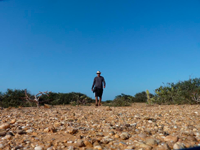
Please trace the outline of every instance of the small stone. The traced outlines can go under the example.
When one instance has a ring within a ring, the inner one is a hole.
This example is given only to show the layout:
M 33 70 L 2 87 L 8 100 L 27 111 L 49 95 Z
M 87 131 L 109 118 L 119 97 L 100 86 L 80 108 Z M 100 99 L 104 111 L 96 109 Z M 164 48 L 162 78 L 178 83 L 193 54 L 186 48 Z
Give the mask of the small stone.
M 117 133 L 115 136 L 115 138 L 119 138 L 120 137 Z
M 127 132 L 123 132 L 120 136 L 121 139 L 124 140 L 125 140 L 129 138 L 129 134 Z
M 174 144 L 173 149 L 177 150 L 175 149 L 181 149 L 185 148 L 184 144 L 182 143 L 177 142 L 177 143 Z
M 134 150 L 135 148 L 135 146 L 127 146 L 126 149 L 130 150 Z
M 156 146 L 157 144 L 156 140 L 151 138 L 149 138 L 145 140 L 145 143 L 150 146 Z
M 56 130 L 53 126 L 51 126 L 46 128 L 45 127 L 44 132 L 49 132 L 53 133 L 57 131 Z
M 126 146 L 127 144 L 126 143 L 121 141 L 119 144 L 119 146 Z
M 69 146 L 68 149 L 69 150 L 74 150 L 74 147 L 73 146 Z
M 97 136 L 104 137 L 104 134 L 101 132 L 100 132 L 95 135 Z
M 6 129 L 10 127 L 10 124 L 6 123 L 5 123 L 1 125 L 0 124 L 0 129 Z
M 53 150 L 54 149 L 52 145 L 51 147 L 48 147 L 47 150 Z
M 6 134 L 6 130 L 4 129 L 0 129 L 0 136 L 5 136 Z
M 43 150 L 43 147 L 39 146 L 38 146 L 33 149 L 35 150 Z
M 140 119 L 140 116 L 138 115 L 133 116 L 137 119 Z
M 55 122 L 54 124 L 54 128 L 55 126 L 56 128 L 61 126 L 61 123 L 59 122 Z
M 4 145 L 2 144 L 0 144 L 0 149 L 3 149 L 4 147 Z
M 37 136 L 39 134 L 35 132 L 32 133 L 33 136 Z
M 102 147 L 99 145 L 93 147 L 95 148 L 93 149 L 102 150 Z
M 179 139 L 175 136 L 169 136 L 171 135 L 167 136 L 164 138 L 164 141 L 166 141 L 169 142 L 167 141 L 173 142 L 177 142 L 178 140 Z
M 16 132 L 21 135 L 21 134 L 25 134 L 27 133 L 23 130 L 17 130 Z
M 92 143 L 87 140 L 84 140 L 84 142 L 85 146 L 89 147 L 93 147 Z
M 7 135 L 6 134 L 5 139 L 9 140 L 13 137 L 11 135 Z
M 104 137 L 101 141 L 103 144 L 107 144 L 112 141 L 114 140 L 108 137 Z
M 139 146 L 140 148 L 144 148 L 146 150 L 151 150 L 153 148 L 151 146 L 144 144 L 141 143 Z
M 130 124 L 126 124 L 123 126 L 127 127 L 130 127 Z
M 143 139 L 147 137 L 148 136 L 144 133 L 141 133 L 137 135 L 142 138 L 143 138 Z
M 49 128 L 45 128 L 44 131 L 45 132 L 49 132 L 50 131 Z
M 16 150 L 20 150 L 24 147 L 20 145 L 21 146 L 17 146 L 13 149 Z
M 170 148 L 168 147 L 162 146 L 160 145 L 156 147 L 155 150 L 170 150 Z
M 30 129 L 25 131 L 28 133 L 32 133 L 34 131 Z
M 112 110 L 108 105 L 106 108 L 106 111 L 112 111 Z
M 112 131 L 108 134 L 112 136 L 113 135 L 115 135 L 114 131 Z
M 67 129 L 67 132 L 71 134 L 74 134 L 78 132 L 78 129 L 72 128 L 71 127 Z
M 16 119 L 13 119 L 9 122 L 12 124 L 14 124 L 16 121 Z
M 47 141 L 49 142 L 46 142 L 45 147 L 51 147 L 52 146 L 52 142 L 51 141 Z
M 76 144 L 77 144 L 78 147 L 82 147 L 85 146 L 84 141 L 80 139 L 78 139 Z
M 196 141 L 196 138 L 193 136 L 189 136 L 188 135 L 187 140 L 192 141 Z
M 73 143 L 73 141 L 67 141 L 67 143 Z

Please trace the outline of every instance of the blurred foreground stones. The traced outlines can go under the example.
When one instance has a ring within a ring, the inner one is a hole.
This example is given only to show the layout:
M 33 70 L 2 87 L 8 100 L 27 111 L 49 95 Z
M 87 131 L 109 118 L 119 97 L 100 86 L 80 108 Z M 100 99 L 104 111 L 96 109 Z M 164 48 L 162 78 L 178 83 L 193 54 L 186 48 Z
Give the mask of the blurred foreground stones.
M 200 146 L 200 105 L 161 105 L 149 106 L 145 104 L 135 104 L 130 107 L 106 107 L 102 106 L 98 107 L 90 106 L 54 106 L 46 105 L 39 108 L 12 108 L 0 110 L 0 150 L 71 150 L 79 149 L 84 150 L 90 150 L 94 149 L 99 150 L 129 150 L 133 149 L 140 150 L 162 150 L 179 149 Z

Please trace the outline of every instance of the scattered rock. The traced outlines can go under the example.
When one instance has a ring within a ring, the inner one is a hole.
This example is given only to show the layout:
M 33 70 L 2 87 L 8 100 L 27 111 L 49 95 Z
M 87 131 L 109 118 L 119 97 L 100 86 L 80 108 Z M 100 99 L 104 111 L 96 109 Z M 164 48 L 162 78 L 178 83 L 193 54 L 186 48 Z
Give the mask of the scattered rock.
M 102 147 L 99 145 L 93 147 L 95 148 L 93 149 L 98 150 L 102 150 Z
M 11 135 L 7 135 L 6 134 L 5 139 L 9 140 L 13 137 Z
M 112 111 L 112 110 L 108 105 L 106 108 L 106 111 Z
M 71 134 L 74 134 L 78 132 L 78 129 L 76 129 L 71 127 L 67 129 L 67 132 Z
M 114 140 L 108 137 L 104 137 L 101 141 L 103 144 L 107 144 L 112 141 Z
M 117 134 L 115 134 L 115 138 L 118 138 L 121 137 Z
M 141 143 L 139 146 L 139 148 L 144 148 L 146 150 L 151 150 L 153 148 L 151 146 Z
M 193 136 L 189 136 L 188 135 L 187 140 L 192 141 L 196 141 L 196 138 Z
M 135 146 L 127 146 L 126 149 L 129 150 L 134 150 L 135 148 Z
M 164 138 L 164 141 L 177 142 L 178 141 L 178 137 L 176 136 L 169 136 L 171 135 L 167 136 Z
M 112 131 L 108 134 L 111 136 L 115 135 L 115 133 L 116 132 Z
M 145 141 L 146 144 L 150 146 L 157 146 L 157 144 L 156 140 L 151 138 L 147 138 Z
M 185 148 L 184 144 L 182 143 L 177 142 L 177 143 L 174 144 L 173 149 L 175 149 L 176 150 Z
M 36 150 L 43 150 L 43 147 L 41 146 L 37 146 L 33 149 Z
M 138 136 L 144 139 L 147 137 L 146 133 L 142 133 L 138 134 Z
M 10 127 L 10 124 L 6 123 L 5 123 L 1 125 L 0 124 L 0 129 L 6 129 Z
M 123 132 L 120 136 L 121 139 L 124 140 L 129 139 L 129 133 L 125 132 Z
M 48 146 L 47 150 L 54 150 L 53 146 L 49 147 Z
M 93 147 L 92 143 L 87 140 L 84 140 L 84 145 L 87 147 Z
M 61 126 L 61 123 L 59 122 L 55 122 L 54 125 L 55 129 L 56 128 Z
M 82 147 L 85 146 L 84 141 L 80 139 L 77 140 L 77 145 L 78 147 Z
M 13 119 L 9 122 L 12 124 L 14 124 L 16 121 L 16 119 Z
M 69 150 L 73 150 L 76 149 L 72 146 L 69 146 L 68 149 Z
M 27 133 L 33 133 L 33 130 L 29 129 L 30 130 L 26 130 Z
M 45 127 L 44 132 L 48 132 L 55 133 L 56 131 L 56 129 L 52 126 L 46 128 Z
M 148 107 L 142 104 L 136 104 L 130 107 L 118 107 L 112 108 L 103 106 L 94 109 L 94 106 L 81 106 L 77 107 L 69 106 L 59 106 L 51 107 L 51 109 L 47 109 L 43 107 L 38 108 L 34 107 L 9 108 L 9 112 L 5 109 L 0 111 L 0 150 L 9 149 L 13 150 L 16 149 L 48 149 L 46 150 L 64 149 L 73 150 L 78 149 L 82 150 L 99 149 L 108 149 L 112 150 L 119 149 L 124 149 L 129 150 L 133 149 L 144 150 L 148 149 L 157 150 L 167 150 L 193 147 L 199 143 L 200 143 L 200 122 L 199 118 L 200 110 L 198 105 L 185 105 L 183 110 L 182 106 L 176 105 L 154 106 Z
M 20 130 L 20 129 L 16 131 L 16 133 L 21 134 L 25 134 L 27 133 L 23 130 Z
M 119 146 L 126 146 L 128 145 L 124 142 L 122 140 L 119 144 Z
M 7 132 L 6 131 L 5 129 L 0 129 L 0 136 L 5 136 Z

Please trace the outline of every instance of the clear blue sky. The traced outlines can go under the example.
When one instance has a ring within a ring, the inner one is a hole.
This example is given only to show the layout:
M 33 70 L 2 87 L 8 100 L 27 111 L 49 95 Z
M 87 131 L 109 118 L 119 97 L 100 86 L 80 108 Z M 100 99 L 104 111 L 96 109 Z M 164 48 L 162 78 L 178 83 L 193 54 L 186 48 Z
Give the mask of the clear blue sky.
M 103 98 L 104 100 L 111 99 L 122 93 L 133 95 L 144 90 L 149 89 L 151 93 L 163 83 L 172 82 L 176 82 L 180 80 L 186 80 L 190 78 L 200 77 L 200 0 L 167 0 L 163 1 L 159 0 L 154 1 L 144 0 L 120 0 L 75 0 L 71 1 L 63 0 L 5 0 L 0 2 L 0 84 L 0 91 L 5 92 L 7 88 L 16 89 L 23 89 L 27 88 L 33 95 L 40 91 L 67 92 L 80 92 L 94 98 L 91 88 L 97 70 L 101 71 L 107 83 Z

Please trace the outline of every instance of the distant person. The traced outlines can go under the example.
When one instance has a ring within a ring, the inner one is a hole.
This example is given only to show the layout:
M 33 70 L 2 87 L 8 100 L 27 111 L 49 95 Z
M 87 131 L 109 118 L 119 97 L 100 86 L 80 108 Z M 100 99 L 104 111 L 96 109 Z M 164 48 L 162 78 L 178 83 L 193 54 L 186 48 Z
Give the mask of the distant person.
M 92 90 L 95 94 L 96 106 L 101 106 L 101 103 L 103 91 L 103 86 L 105 88 L 106 85 L 104 77 L 100 76 L 101 74 L 101 72 L 100 71 L 97 71 L 97 77 L 95 77 L 93 82 L 92 89 Z M 99 98 L 99 104 L 98 101 L 98 96 Z

